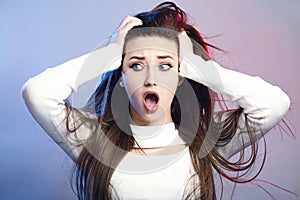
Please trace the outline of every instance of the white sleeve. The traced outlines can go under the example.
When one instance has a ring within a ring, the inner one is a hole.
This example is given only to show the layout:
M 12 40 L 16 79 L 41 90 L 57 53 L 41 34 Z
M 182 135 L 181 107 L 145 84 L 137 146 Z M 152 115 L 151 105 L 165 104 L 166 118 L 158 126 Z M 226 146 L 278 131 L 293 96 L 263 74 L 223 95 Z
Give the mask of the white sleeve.
M 185 58 L 183 62 L 188 63 L 180 65 L 180 75 L 191 79 L 205 85 L 217 93 L 228 96 L 231 101 L 235 101 L 238 105 L 244 109 L 244 113 L 246 113 L 249 120 L 255 124 L 257 124 L 260 128 L 256 135 L 256 139 L 258 139 L 276 125 L 283 117 L 289 108 L 290 104 L 289 98 L 279 87 L 271 85 L 259 77 L 254 77 L 231 70 L 222 67 L 213 61 L 204 61 L 200 56 L 190 53 Z M 240 117 L 239 126 L 245 129 L 240 128 L 230 142 L 225 146 L 219 149 L 222 155 L 228 158 L 243 149 L 241 141 L 241 136 L 246 133 L 245 121 L 244 117 Z M 250 144 L 249 141 L 244 141 L 246 146 Z
M 26 105 L 32 115 L 39 124 L 60 147 L 74 160 L 79 154 L 80 149 L 72 144 L 66 137 L 68 133 L 65 122 L 66 114 L 66 109 L 64 100 L 82 84 L 88 81 L 98 77 L 105 72 L 107 72 L 117 68 L 120 64 L 121 56 L 121 48 L 116 44 L 111 44 L 111 45 L 74 59 L 53 68 L 49 68 L 43 72 L 34 77 L 29 79 L 22 87 L 22 95 Z M 78 133 L 79 139 L 89 137 L 89 130 L 81 130 L 87 128 L 83 126 L 79 129 Z

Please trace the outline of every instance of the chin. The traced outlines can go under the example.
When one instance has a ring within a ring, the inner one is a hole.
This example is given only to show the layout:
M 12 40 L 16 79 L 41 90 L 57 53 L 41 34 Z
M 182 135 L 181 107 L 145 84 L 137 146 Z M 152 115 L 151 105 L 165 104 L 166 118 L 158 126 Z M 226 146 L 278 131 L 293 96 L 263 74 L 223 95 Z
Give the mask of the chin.
M 143 121 L 148 124 L 158 125 L 160 124 L 164 124 L 169 122 L 167 117 L 166 116 L 164 109 L 159 109 L 154 112 L 151 113 L 144 109 L 144 111 L 142 114 L 141 112 L 139 118 L 140 116 L 141 121 Z

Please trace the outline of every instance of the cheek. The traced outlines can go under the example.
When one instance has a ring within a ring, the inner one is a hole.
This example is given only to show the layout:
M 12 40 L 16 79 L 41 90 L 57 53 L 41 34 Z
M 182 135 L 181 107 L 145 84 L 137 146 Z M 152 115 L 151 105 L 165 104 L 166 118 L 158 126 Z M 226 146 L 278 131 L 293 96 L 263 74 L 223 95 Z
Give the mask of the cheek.
M 170 89 L 163 88 L 159 91 L 161 91 L 160 94 L 161 92 L 160 101 L 160 106 L 163 106 L 164 109 L 170 108 L 172 102 L 174 97 L 174 91 L 168 90 Z
M 122 77 L 125 89 L 129 97 L 136 91 L 144 85 L 145 78 L 142 72 L 127 71 L 129 72 L 125 73 L 122 73 Z
M 166 91 L 167 89 L 170 93 L 175 94 L 178 84 L 179 79 L 178 74 L 178 72 L 174 70 L 170 70 L 170 71 L 162 73 L 162 74 L 158 79 L 159 85 L 165 88 Z

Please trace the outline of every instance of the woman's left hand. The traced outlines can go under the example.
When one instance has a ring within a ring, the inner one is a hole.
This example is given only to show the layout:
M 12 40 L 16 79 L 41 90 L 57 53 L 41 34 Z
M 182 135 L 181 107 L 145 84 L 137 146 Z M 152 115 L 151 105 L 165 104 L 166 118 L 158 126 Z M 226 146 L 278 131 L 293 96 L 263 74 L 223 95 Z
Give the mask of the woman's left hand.
M 178 35 L 180 47 L 179 52 L 180 50 L 180 59 L 179 76 L 191 79 L 202 84 L 205 83 L 204 77 L 202 73 L 203 68 L 204 69 L 211 68 L 211 65 L 213 65 L 213 63 L 209 61 L 205 61 L 201 56 L 194 54 L 193 49 L 193 43 L 191 39 L 187 34 L 186 31 L 181 31 Z
M 193 45 L 191 40 L 185 31 L 183 31 L 178 34 L 179 42 L 180 50 L 179 48 L 180 57 L 181 61 L 184 57 L 184 56 L 188 54 L 189 53 L 193 53 Z

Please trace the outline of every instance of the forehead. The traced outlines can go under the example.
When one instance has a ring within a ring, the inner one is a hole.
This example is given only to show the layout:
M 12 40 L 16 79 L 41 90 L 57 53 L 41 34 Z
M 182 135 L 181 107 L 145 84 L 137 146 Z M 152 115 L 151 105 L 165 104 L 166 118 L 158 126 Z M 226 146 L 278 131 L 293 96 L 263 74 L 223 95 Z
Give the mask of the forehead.
M 125 47 L 125 54 L 129 54 L 151 50 L 151 51 L 156 50 L 154 51 L 165 53 L 177 55 L 178 53 L 178 48 L 175 41 L 173 40 L 162 37 L 156 36 L 148 36 L 146 37 L 139 37 L 133 38 L 128 41 Z

